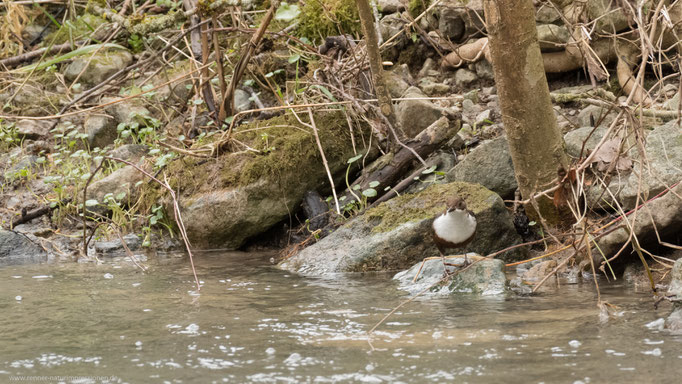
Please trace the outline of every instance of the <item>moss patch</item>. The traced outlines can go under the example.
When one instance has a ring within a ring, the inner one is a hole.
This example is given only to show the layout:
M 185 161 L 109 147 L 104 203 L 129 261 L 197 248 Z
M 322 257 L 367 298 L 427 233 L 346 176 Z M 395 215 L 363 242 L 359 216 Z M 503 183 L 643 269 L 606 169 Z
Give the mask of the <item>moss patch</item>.
M 428 8 L 431 2 L 430 0 L 410 0 L 409 4 L 408 5 L 408 11 L 410 15 L 414 18 L 418 17 L 418 16 Z
M 55 41 L 54 44 L 61 44 L 70 41 L 74 41 L 82 39 L 82 38 L 90 35 L 101 25 L 107 21 L 103 18 L 87 13 L 77 18 L 74 23 L 64 23 L 59 29 L 48 36 L 44 41 L 51 42 L 54 37 Z
M 297 32 L 301 36 L 305 37 L 314 42 L 319 43 L 326 37 L 338 35 L 341 33 L 355 35 L 361 31 L 361 27 L 355 0 L 308 0 L 302 8 L 299 17 L 300 22 Z
M 486 200 L 495 195 L 495 193 L 474 184 L 462 182 L 433 185 L 417 195 L 402 195 L 367 211 L 363 216 L 367 222 L 376 223 L 371 233 L 388 232 L 407 222 L 416 222 L 431 218 L 445 210 L 446 200 L 453 195 L 458 195 L 466 201 L 468 209 L 476 214 L 486 208 Z
M 301 185 L 302 179 L 319 178 L 326 175 L 312 131 L 308 127 L 302 126 L 290 113 L 264 121 L 252 122 L 241 127 L 235 134 L 235 139 L 253 148 L 264 152 L 259 153 L 249 152 L 227 153 L 214 160 L 186 158 L 175 162 L 169 167 L 169 171 L 174 175 L 173 184 L 182 190 L 183 195 L 251 184 L 256 181 L 266 179 L 279 184 L 284 188 Z M 318 114 L 315 119 L 321 142 L 332 171 L 346 162 L 350 147 L 350 137 L 345 118 L 339 112 Z

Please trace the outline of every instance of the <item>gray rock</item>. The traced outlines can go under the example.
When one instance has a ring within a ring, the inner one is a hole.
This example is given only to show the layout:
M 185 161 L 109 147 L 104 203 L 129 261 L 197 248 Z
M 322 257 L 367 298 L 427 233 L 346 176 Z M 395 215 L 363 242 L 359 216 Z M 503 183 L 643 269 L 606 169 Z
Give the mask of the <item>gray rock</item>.
M 682 333 L 682 308 L 678 308 L 676 307 L 670 315 L 665 319 L 665 323 L 664 328 L 670 331 L 675 334 L 679 334 Z
M 144 156 L 148 154 L 149 148 L 148 146 L 139 144 L 127 144 L 111 150 L 108 154 L 108 156 L 130 161 L 136 163 Z
M 95 147 L 103 148 L 114 142 L 118 135 L 117 130 L 116 123 L 113 118 L 102 115 L 89 115 L 84 122 L 84 128 L 88 136 L 88 142 L 91 148 L 97 148 Z
M 252 109 L 253 101 L 250 99 L 251 95 L 247 92 L 240 89 L 235 90 L 234 99 L 235 112 L 237 113 Z
M 406 65 L 403 64 L 390 71 L 386 71 L 385 74 L 387 77 L 387 86 L 392 97 L 397 98 L 401 98 L 410 87 L 410 83 L 414 81 Z
M 546 24 L 550 24 L 558 21 L 561 17 L 561 15 L 557 9 L 556 6 L 548 4 L 541 4 L 537 9 L 535 18 L 538 23 Z
M 591 121 L 591 115 L 594 120 L 595 124 L 600 122 L 599 127 L 608 127 L 613 121 L 617 115 L 617 113 L 613 111 L 609 112 L 607 108 L 600 107 L 600 106 L 591 105 L 579 111 L 577 125 L 581 127 L 585 127 L 592 126 Z
M 437 63 L 431 58 L 426 58 L 418 74 L 418 78 L 426 77 L 428 73 L 433 70 L 437 68 Z
M 436 105 L 426 100 L 403 100 L 398 104 L 397 113 L 399 123 L 408 137 L 413 138 L 437 120 L 443 116 L 443 109 Z M 417 87 L 410 87 L 403 96 L 406 98 L 412 98 L 427 97 Z
M 426 95 L 430 96 L 446 94 L 450 91 L 450 86 L 443 83 L 438 82 L 432 77 L 425 77 L 419 80 L 419 86 L 423 91 Z
M 5 173 L 5 178 L 12 179 L 19 178 L 26 175 L 24 171 L 28 171 L 33 168 L 37 161 L 38 157 L 34 155 L 25 155 Z
M 635 220 L 632 225 L 634 233 L 641 244 L 656 241 L 656 230 L 662 238 L 678 233 L 679 229 L 682 225 L 682 200 L 678 198 L 682 193 L 682 184 L 679 184 L 669 192 L 659 198 L 647 203 L 646 208 L 637 215 Z M 620 227 L 596 241 L 599 246 L 599 250 L 594 249 L 595 254 L 600 251 L 604 254 L 608 256 L 615 254 L 630 237 L 628 229 Z
M 543 24 L 537 26 L 538 39 L 541 50 L 546 51 L 552 51 L 563 50 L 571 37 L 567 27 L 553 24 Z
M 119 238 L 109 241 L 101 241 L 95 242 L 94 247 L 96 252 L 101 255 L 113 257 L 114 256 L 125 256 L 126 254 L 121 240 Z M 134 234 L 128 234 L 122 237 L 125 242 L 126 246 L 132 251 L 136 251 L 140 248 L 142 243 L 141 238 Z
M 674 300 L 678 300 L 682 301 L 682 257 L 674 262 L 673 268 L 671 274 L 671 280 L 666 296 Z
M 476 116 L 475 122 L 476 126 L 479 126 L 491 124 L 493 120 L 493 113 L 491 109 L 488 109 L 484 110 Z
M 424 261 L 422 268 L 422 262 L 417 263 L 409 269 L 395 275 L 393 279 L 398 281 L 400 289 L 407 291 L 413 295 L 430 288 L 429 292 L 439 294 L 462 293 L 473 293 L 485 295 L 491 295 L 504 293 L 506 289 L 506 277 L 504 271 L 504 262 L 498 259 L 484 260 L 478 261 L 466 270 L 455 275 L 448 280 L 444 280 L 444 267 L 440 258 Z M 446 263 L 460 265 L 464 262 L 464 258 L 448 258 Z M 449 272 L 457 272 L 456 268 L 448 267 Z M 417 280 L 413 281 L 418 272 Z M 436 284 L 442 279 L 442 283 Z
M 132 54 L 126 50 L 115 49 L 117 50 L 109 50 L 98 53 L 93 56 L 87 55 L 74 59 L 67 67 L 64 72 L 65 78 L 70 81 L 74 80 L 82 73 L 78 81 L 90 85 L 97 85 L 118 71 L 126 67 L 132 62 L 133 58 Z
M 125 206 L 130 206 L 136 202 L 139 197 L 139 187 L 136 186 L 137 182 L 145 180 L 145 176 L 140 172 L 130 165 L 126 165 L 103 178 L 92 183 L 87 191 L 87 200 L 97 200 L 99 204 L 96 206 L 88 207 L 88 210 L 99 213 L 104 213 L 108 210 L 105 204 L 105 195 L 110 194 Z M 125 195 L 121 200 L 117 198 L 118 195 Z
M 407 0 L 377 0 L 377 6 L 380 11 L 385 14 L 389 14 L 391 13 L 405 11 L 406 7 Z
M 464 87 L 468 85 L 473 82 L 478 80 L 476 73 L 464 68 L 459 68 L 455 73 L 455 84 L 459 87 Z
M 457 252 L 473 251 L 482 254 L 487 254 L 519 243 L 520 239 L 513 226 L 511 216 L 498 195 L 480 186 L 468 183 L 457 182 L 446 184 L 436 184 L 417 194 L 405 194 L 381 204 L 350 221 L 317 243 L 307 248 L 280 264 L 282 268 L 307 275 L 320 276 L 331 273 L 405 269 L 429 256 L 437 256 L 438 252 L 432 239 L 431 219 L 444 210 L 445 200 L 450 196 L 457 194 L 466 199 L 468 207 L 475 213 L 478 222 L 476 238 L 465 248 Z M 505 253 L 501 258 L 510 259 L 518 258 L 524 253 L 519 249 Z
M 474 65 L 475 71 L 477 76 L 482 79 L 489 80 L 494 80 L 494 72 L 492 67 L 490 63 L 486 60 L 478 60 Z
M 480 184 L 503 197 L 512 197 L 517 187 L 517 183 L 515 178 L 513 165 L 507 141 L 505 137 L 499 137 L 481 144 L 470 153 L 445 176 L 448 181 L 462 181 Z
M 276 117 L 272 127 L 265 130 L 270 136 L 270 146 L 277 149 L 256 156 L 239 154 L 222 156 L 215 162 L 207 162 L 189 167 L 175 168 L 180 190 L 179 203 L 189 238 L 195 247 L 237 249 L 249 239 L 266 231 L 289 216 L 293 210 L 300 205 L 306 191 L 314 189 L 323 191 L 329 187 L 329 181 L 319 155 L 319 151 L 312 135 L 300 130 L 283 129 L 277 126 L 287 117 Z M 344 175 L 348 166 L 346 161 L 354 155 L 348 130 L 339 128 L 345 123 L 340 114 L 332 117 L 320 114 L 317 119 L 317 126 L 330 171 L 338 183 Z M 285 120 L 288 125 L 299 126 L 295 120 Z M 266 145 L 256 136 L 256 145 L 262 146 Z M 376 156 L 372 150 L 368 162 Z M 166 201 L 167 212 L 172 212 L 169 205 Z
M 47 254 L 42 247 L 34 243 L 24 235 L 14 232 L 0 229 L 0 267 L 12 265 L 31 264 L 39 263 L 47 261 Z
M 32 140 L 41 140 L 46 138 L 49 134 L 49 130 L 52 124 L 52 121 L 42 120 L 19 120 L 15 126 L 17 137 L 20 138 Z
M 645 151 L 649 163 L 643 168 L 639 162 L 636 163 L 625 187 L 620 195 L 620 199 L 627 210 L 634 208 L 638 190 L 645 196 L 652 197 L 661 192 L 668 186 L 672 185 L 682 179 L 682 130 L 675 119 L 663 125 L 658 127 L 649 133 L 646 140 Z M 640 172 L 642 176 L 642 187 L 638 188 Z
M 391 42 L 396 44 L 392 44 L 395 49 L 389 56 L 392 57 L 396 57 L 400 54 L 399 48 L 403 47 L 408 41 L 409 37 L 406 33 L 401 33 L 404 29 L 408 22 L 397 13 L 393 13 L 380 19 L 379 28 L 383 41 L 386 41 L 395 35 L 398 36 Z
M 110 105 L 105 108 L 106 112 L 113 116 L 116 122 L 119 123 L 129 124 L 135 122 L 143 125 L 147 116 L 151 116 L 149 110 L 143 106 L 139 100 L 127 100 L 129 101 L 118 102 Z M 102 105 L 113 101 L 118 100 L 118 98 L 104 97 L 101 101 Z
M 564 135 L 564 140 L 567 153 L 571 156 L 576 158 L 580 156 L 582 151 L 582 156 L 586 156 L 594 150 L 596 146 L 606 133 L 608 128 L 605 126 L 601 126 L 596 128 L 589 126 L 585 126 L 569 132 Z

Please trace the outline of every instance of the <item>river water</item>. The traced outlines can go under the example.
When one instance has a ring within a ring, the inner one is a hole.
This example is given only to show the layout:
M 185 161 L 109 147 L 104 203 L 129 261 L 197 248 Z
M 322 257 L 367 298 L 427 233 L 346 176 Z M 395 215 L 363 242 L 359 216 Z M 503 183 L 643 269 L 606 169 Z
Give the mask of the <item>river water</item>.
M 272 267 L 267 254 L 214 253 L 198 255 L 196 265 L 203 289 L 196 293 L 187 260 L 180 257 L 165 257 L 145 262 L 151 269 L 146 275 L 123 258 L 98 264 L 61 264 L 7 267 L 0 269 L 0 381 L 87 383 L 294 383 L 379 382 L 538 383 L 678 383 L 682 374 L 682 338 L 660 330 L 660 319 L 670 311 L 668 306 L 654 311 L 650 294 L 602 281 L 602 298 L 617 307 L 609 322 L 600 321 L 593 284 L 564 285 L 561 289 L 530 297 L 513 294 L 483 297 L 471 295 L 419 298 L 400 309 L 368 339 L 367 331 L 405 298 L 388 275 L 342 275 L 324 279 L 304 278 Z

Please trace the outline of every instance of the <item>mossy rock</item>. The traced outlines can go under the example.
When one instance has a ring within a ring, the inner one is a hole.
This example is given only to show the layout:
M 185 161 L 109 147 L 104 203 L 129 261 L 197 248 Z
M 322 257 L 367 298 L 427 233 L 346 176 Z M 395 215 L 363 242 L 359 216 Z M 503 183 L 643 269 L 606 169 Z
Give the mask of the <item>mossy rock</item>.
M 61 44 L 70 41 L 77 41 L 90 36 L 100 26 L 106 22 L 105 18 L 88 13 L 86 13 L 76 18 L 75 22 L 65 23 L 57 30 L 45 38 L 43 41 L 52 42 L 54 38 L 54 44 Z
M 226 153 L 214 160 L 185 158 L 170 165 L 169 170 L 172 176 L 171 186 L 180 191 L 179 198 L 184 221 L 191 241 L 196 247 L 217 247 L 237 249 L 249 238 L 264 232 L 296 211 L 299 207 L 305 192 L 309 190 L 330 191 L 329 182 L 312 132 L 296 120 L 294 116 L 287 114 L 264 122 L 260 121 L 245 125 L 234 135 L 238 141 L 263 152 L 240 151 L 236 153 Z M 330 170 L 338 182 L 345 173 L 348 158 L 354 155 L 349 131 L 341 112 L 318 114 L 315 119 L 321 142 Z M 367 149 L 357 148 L 359 152 Z
M 485 255 L 519 243 L 521 239 L 514 229 L 511 217 L 499 195 L 479 185 L 461 182 L 452 183 L 433 185 L 418 194 L 407 194 L 387 201 L 357 217 L 317 243 L 305 249 L 281 264 L 283 268 L 304 274 L 317 276 L 340 272 L 390 271 L 408 268 L 427 257 L 438 255 L 432 236 L 431 224 L 434 217 L 444 211 L 446 199 L 457 194 L 466 201 L 469 209 L 476 215 L 478 223 L 476 238 L 464 249 L 458 249 L 456 253 L 473 252 Z M 498 256 L 505 260 L 517 259 L 525 255 L 523 250 L 517 249 Z
M 301 13 L 298 18 L 300 23 L 296 33 L 300 36 L 305 37 L 314 42 L 321 43 L 328 36 L 334 36 L 342 34 L 348 34 L 355 35 L 361 32 L 361 26 L 356 5 L 355 0 L 308 0 L 301 9 Z

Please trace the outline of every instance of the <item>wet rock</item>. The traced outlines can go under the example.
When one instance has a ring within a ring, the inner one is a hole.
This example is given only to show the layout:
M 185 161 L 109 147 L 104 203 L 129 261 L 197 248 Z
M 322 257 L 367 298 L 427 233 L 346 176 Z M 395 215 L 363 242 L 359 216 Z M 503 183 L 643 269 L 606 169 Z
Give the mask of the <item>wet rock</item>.
M 308 221 L 308 228 L 311 232 L 322 228 L 326 226 L 329 220 L 328 214 L 329 212 L 329 208 L 317 191 L 307 191 L 305 194 L 302 206 L 306 217 Z
M 513 226 L 511 217 L 498 195 L 478 185 L 460 182 L 454 183 L 433 185 L 418 194 L 406 194 L 383 203 L 353 219 L 319 242 L 307 248 L 280 264 L 282 268 L 308 275 L 318 276 L 338 272 L 350 272 L 405 269 L 422 260 L 426 257 L 438 255 L 432 236 L 431 224 L 433 217 L 443 212 L 445 201 L 448 197 L 457 194 L 465 199 L 469 208 L 476 215 L 478 223 L 476 237 L 463 251 L 472 251 L 482 254 L 487 254 L 521 242 Z M 517 249 L 499 257 L 506 259 L 518 258 L 523 252 Z
M 32 140 L 42 140 L 46 138 L 49 134 L 49 130 L 53 122 L 46 120 L 19 120 L 15 126 L 17 137 L 20 138 Z
M 513 165 L 507 141 L 505 137 L 500 137 L 487 141 L 481 144 L 467 155 L 463 161 L 458 164 L 450 171 L 446 175 L 447 181 L 463 181 L 473 183 L 478 183 L 503 197 L 508 197 L 513 196 L 514 192 L 517 188 Z
M 671 274 L 671 280 L 666 296 L 672 299 L 682 301 L 682 257 L 674 262 L 673 268 Z
M 443 116 L 443 109 L 427 100 L 403 100 L 398 104 L 397 111 L 397 115 L 400 125 L 409 138 L 414 137 L 437 120 Z M 416 87 L 410 87 L 406 92 L 403 97 L 408 98 L 425 98 L 426 96 Z
M 91 148 L 97 148 L 95 147 L 103 148 L 110 144 L 112 144 L 118 135 L 114 119 L 103 115 L 89 115 L 84 122 L 84 129 L 88 136 L 88 142 Z
M 443 294 L 456 293 L 472 293 L 486 295 L 491 295 L 504 293 L 506 289 L 506 279 L 504 271 L 504 262 L 498 259 L 482 260 L 477 262 L 467 269 L 438 284 L 444 278 L 444 267 L 440 257 L 423 262 L 419 262 L 407 270 L 396 274 L 393 279 L 398 281 L 400 289 L 407 291 L 413 295 L 419 293 L 435 284 L 430 290 L 431 293 Z M 464 258 L 449 258 L 445 261 L 449 264 L 462 265 Z M 458 267 L 447 267 L 450 273 L 458 271 Z M 420 269 L 419 276 L 412 282 Z
M 478 80 L 476 73 L 464 68 L 459 68 L 455 73 L 455 83 L 457 86 L 462 88 Z
M 545 278 L 549 274 L 556 268 L 557 264 L 555 260 L 548 260 L 537 263 L 523 273 L 521 277 L 524 281 L 533 283 L 538 282 Z M 551 284 L 556 282 L 556 277 L 554 274 L 547 283 Z
M 682 333 L 682 257 L 674 263 L 671 275 L 671 282 L 666 295 L 669 298 L 677 301 L 673 306 L 673 311 L 667 318 L 665 322 L 665 328 L 676 333 Z
M 30 240 L 27 236 L 14 232 L 0 229 L 0 267 L 12 265 L 31 264 L 39 263 L 47 261 L 47 254 L 43 248 Z
M 96 252 L 101 255 L 113 257 L 114 256 L 125 256 L 126 254 L 121 240 L 119 238 L 109 241 L 101 241 L 95 242 L 94 247 Z M 138 250 L 141 246 L 142 242 L 139 236 L 135 234 L 128 234 L 122 237 L 125 242 L 127 247 L 132 251 Z
M 115 49 L 117 50 L 109 50 L 95 54 L 94 56 L 88 55 L 74 59 L 66 68 L 64 72 L 65 78 L 70 81 L 74 80 L 82 73 L 78 81 L 90 85 L 97 85 L 118 71 L 126 67 L 132 62 L 133 58 L 132 54 L 126 50 Z
M 126 160 L 137 163 L 140 159 L 148 153 L 149 147 L 145 145 L 137 144 L 127 144 L 111 150 L 108 154 L 108 156 L 121 159 Z

